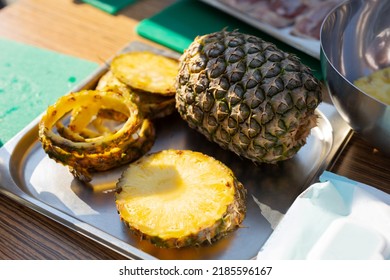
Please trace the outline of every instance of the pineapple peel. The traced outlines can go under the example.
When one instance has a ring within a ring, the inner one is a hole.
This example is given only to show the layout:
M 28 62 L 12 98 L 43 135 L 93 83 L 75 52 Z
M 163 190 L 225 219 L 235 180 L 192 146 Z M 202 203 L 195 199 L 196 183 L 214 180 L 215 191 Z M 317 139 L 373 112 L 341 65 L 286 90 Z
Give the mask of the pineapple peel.
M 92 178 L 91 172 L 108 170 L 139 158 L 151 148 L 154 143 L 155 135 L 154 125 L 151 121 L 142 117 L 139 113 L 137 106 L 120 93 L 94 90 L 83 90 L 78 92 L 73 92 L 59 98 L 53 105 L 49 106 L 39 123 L 39 139 L 45 152 L 54 160 L 68 166 L 72 174 L 81 181 L 89 182 Z M 107 118 L 113 121 L 120 121 L 119 127 L 112 130 L 102 124 L 102 120 Z M 67 120 L 67 114 L 71 114 L 68 126 L 62 122 Z M 92 130 L 86 125 L 94 123 L 96 130 Z

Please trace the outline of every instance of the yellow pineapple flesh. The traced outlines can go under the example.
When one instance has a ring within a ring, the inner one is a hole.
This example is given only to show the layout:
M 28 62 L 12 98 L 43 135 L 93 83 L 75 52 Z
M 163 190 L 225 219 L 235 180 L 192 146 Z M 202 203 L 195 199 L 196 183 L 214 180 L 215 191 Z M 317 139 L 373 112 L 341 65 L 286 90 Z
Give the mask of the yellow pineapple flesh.
M 198 152 L 183 150 L 165 150 L 145 156 L 133 163 L 125 170 L 117 184 L 116 203 L 120 217 L 134 233 L 160 247 L 176 248 L 211 243 L 237 228 L 242 222 L 246 213 L 245 200 L 246 192 L 243 186 L 235 177 L 231 170 L 222 163 L 211 157 Z

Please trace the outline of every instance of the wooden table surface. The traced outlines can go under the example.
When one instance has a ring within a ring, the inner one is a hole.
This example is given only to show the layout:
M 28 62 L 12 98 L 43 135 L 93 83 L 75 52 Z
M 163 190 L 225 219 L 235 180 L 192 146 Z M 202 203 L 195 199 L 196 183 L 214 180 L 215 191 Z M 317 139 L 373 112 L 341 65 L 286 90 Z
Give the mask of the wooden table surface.
M 0 37 L 3 37 L 93 61 L 101 64 L 128 43 L 134 40 L 142 41 L 155 44 L 140 37 L 134 32 L 134 28 L 139 21 L 152 15 L 174 2 L 174 0 L 141 0 L 126 8 L 116 15 L 110 15 L 91 6 L 75 0 L 19 0 L 0 11 Z M 0 194 L 0 259 L 123 259 L 123 256 L 63 226 Z M 330 171 L 373 186 L 390 193 L 390 159 L 364 141 L 358 135 L 354 134 Z

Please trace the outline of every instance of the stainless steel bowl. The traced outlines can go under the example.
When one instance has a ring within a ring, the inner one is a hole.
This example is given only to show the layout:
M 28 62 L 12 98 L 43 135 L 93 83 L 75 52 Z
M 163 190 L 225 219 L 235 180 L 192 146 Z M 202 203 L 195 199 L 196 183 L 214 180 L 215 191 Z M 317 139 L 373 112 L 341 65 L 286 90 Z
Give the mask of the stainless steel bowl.
M 323 22 L 320 35 L 321 49 L 320 57 L 323 75 L 332 101 L 342 117 L 351 127 L 355 131 L 376 148 L 386 154 L 390 156 L 390 106 L 366 94 L 353 85 L 353 81 L 374 71 L 385 67 L 390 66 L 390 1 L 382 0 L 351 0 L 345 2 L 333 10 Z

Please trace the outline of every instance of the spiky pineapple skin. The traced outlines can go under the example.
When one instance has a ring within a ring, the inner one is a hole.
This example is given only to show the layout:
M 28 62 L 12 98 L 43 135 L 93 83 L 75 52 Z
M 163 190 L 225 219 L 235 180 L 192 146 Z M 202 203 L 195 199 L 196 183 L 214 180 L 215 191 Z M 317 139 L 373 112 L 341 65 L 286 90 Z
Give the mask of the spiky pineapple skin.
M 322 85 L 312 74 L 310 69 L 301 63 L 296 56 L 279 50 L 276 46 L 257 37 L 235 31 L 222 31 L 197 37 L 181 57 L 179 71 L 176 82 L 176 106 L 182 118 L 192 127 L 223 148 L 234 152 L 257 163 L 273 163 L 293 157 L 305 143 L 310 131 L 316 124 L 315 110 L 322 100 Z

